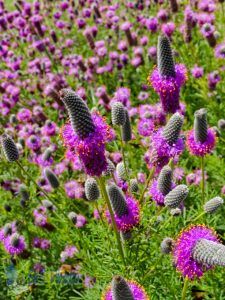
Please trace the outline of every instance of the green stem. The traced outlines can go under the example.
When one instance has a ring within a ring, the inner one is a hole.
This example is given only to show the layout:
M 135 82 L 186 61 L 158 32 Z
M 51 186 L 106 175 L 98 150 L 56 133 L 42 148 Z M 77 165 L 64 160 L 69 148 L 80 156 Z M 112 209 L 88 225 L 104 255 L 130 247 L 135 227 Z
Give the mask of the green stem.
M 150 172 L 147 180 L 146 183 L 145 187 L 140 197 L 139 202 L 141 204 L 143 200 L 144 196 L 145 193 L 154 174 L 155 170 L 155 167 L 153 167 Z
M 124 252 L 121 241 L 119 233 L 117 229 L 117 226 L 115 220 L 114 215 L 111 204 L 109 199 L 108 194 L 106 190 L 104 179 L 103 177 L 100 177 L 98 180 L 99 185 L 102 192 L 102 195 L 104 199 L 106 202 L 110 215 L 112 223 L 113 228 L 116 236 L 118 247 L 119 252 L 122 259 L 124 263 L 124 265 L 126 265 Z
M 202 156 L 201 159 L 201 163 L 202 179 L 201 187 L 202 189 L 202 205 L 204 205 L 205 201 L 205 183 L 204 168 L 204 156 Z
M 126 176 L 128 181 L 128 185 L 130 185 L 129 175 L 127 166 L 126 161 L 125 154 L 124 143 L 122 139 L 122 136 L 121 127 L 119 131 L 120 133 L 121 148 L 123 160 L 125 169 Z
M 192 220 L 192 219 L 187 222 L 195 222 L 196 221 L 203 216 L 206 212 L 205 211 L 203 212 L 197 216 L 197 217 Z
M 186 294 L 188 286 L 188 277 L 185 277 L 183 288 L 182 292 L 182 296 L 181 300 L 185 300 L 186 296 Z

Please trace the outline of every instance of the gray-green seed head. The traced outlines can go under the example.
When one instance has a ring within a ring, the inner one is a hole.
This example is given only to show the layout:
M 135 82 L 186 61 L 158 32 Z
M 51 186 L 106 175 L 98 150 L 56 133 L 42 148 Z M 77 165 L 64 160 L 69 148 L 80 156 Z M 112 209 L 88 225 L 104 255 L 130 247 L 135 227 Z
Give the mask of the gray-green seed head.
M 174 244 L 174 240 L 171 238 L 167 237 L 166 239 L 165 237 L 161 243 L 160 248 L 162 253 L 165 254 L 169 254 L 172 250 Z
M 186 199 L 187 196 L 189 191 L 187 186 L 185 185 L 179 185 L 176 187 L 165 196 L 165 205 L 170 208 L 174 208 L 178 207 L 181 203 L 182 202 Z
M 77 214 L 74 212 L 69 212 L 68 214 L 68 218 L 74 223 L 72 224 L 76 224 L 77 220 Z
M 176 113 L 172 115 L 172 116 L 169 120 L 165 127 L 164 127 L 162 135 L 166 140 L 169 145 L 172 146 L 176 143 L 179 137 L 183 123 L 183 117 L 178 113 Z
M 45 168 L 44 172 L 47 180 L 53 189 L 54 188 L 58 188 L 60 184 L 58 179 L 54 172 L 49 168 Z
M 179 216 L 179 214 L 180 216 L 182 212 L 180 208 L 175 208 L 170 210 L 170 214 L 175 217 Z
M 220 197 L 214 197 L 214 198 L 205 203 L 204 207 L 204 211 L 207 213 L 212 213 L 216 212 L 216 211 L 224 202 L 222 198 Z
M 50 147 L 48 148 L 44 151 L 42 158 L 44 158 L 42 159 L 46 161 L 50 159 L 52 152 L 52 150 Z
M 132 132 L 130 120 L 127 109 L 125 109 L 125 122 L 122 127 L 122 140 L 125 142 L 127 142 L 131 140 L 132 138 Z
M 90 201 L 94 201 L 98 199 L 100 195 L 100 193 L 98 185 L 95 179 L 93 178 L 88 178 L 85 182 L 85 192 L 86 198 Z
M 73 129 L 81 139 L 87 138 L 90 133 L 94 132 L 95 128 L 90 112 L 86 104 L 76 93 L 71 90 L 67 89 L 63 89 L 61 92 L 62 98 L 63 103 L 64 103 L 69 114 L 71 124 Z
M 5 236 L 11 235 L 12 233 L 12 225 L 10 223 L 6 223 L 4 227 L 3 228 L 3 232 Z
M 28 194 L 27 187 L 23 184 L 22 183 L 19 187 L 19 193 L 21 196 L 22 200 L 27 201 L 29 198 L 29 192 Z
M 206 109 L 203 108 L 195 112 L 194 117 L 195 117 L 194 122 L 194 138 L 196 142 L 204 143 L 207 139 L 208 135 L 208 128 L 207 117 L 207 113 Z
M 10 240 L 10 244 L 14 246 L 15 247 L 19 245 L 19 241 L 20 235 L 17 233 L 15 233 L 11 235 Z
M 114 184 L 113 184 L 109 186 L 108 185 L 107 190 L 109 197 L 111 203 L 115 214 L 120 217 L 121 217 L 128 214 L 128 208 L 126 200 L 121 190 Z
M 17 147 L 15 143 L 12 138 L 8 135 L 7 134 L 3 134 L 1 137 L 1 143 L 3 150 L 4 154 L 6 158 L 9 162 L 17 161 L 19 158 L 19 152 Z
M 124 162 L 119 162 L 121 163 L 118 163 L 116 167 L 116 171 L 117 177 L 121 180 L 126 180 L 126 172 Z
M 163 167 L 159 175 L 157 182 L 157 188 L 163 195 L 167 195 L 171 190 L 172 182 L 172 170 L 168 165 Z
M 43 206 L 47 208 L 47 209 L 52 211 L 53 209 L 54 211 L 55 207 L 52 202 L 47 199 L 46 199 L 42 200 L 42 202 Z
M 219 130 L 224 130 L 225 128 L 225 120 L 224 119 L 220 119 L 218 122 L 218 126 Z
M 121 102 L 114 102 L 112 106 L 111 114 L 112 122 L 113 125 L 117 125 L 121 126 L 125 124 L 126 120 L 125 108 Z
M 132 193 L 134 193 L 138 192 L 139 187 L 138 189 L 138 183 L 136 179 L 131 179 L 130 182 L 130 189 Z
M 115 300 L 135 300 L 135 299 L 131 290 L 128 284 L 124 278 L 120 276 L 116 276 L 113 278 L 112 285 L 112 299 Z
M 107 169 L 103 172 L 103 176 L 107 176 L 113 173 L 114 173 L 115 169 L 115 167 L 113 163 L 110 159 L 107 159 Z
M 195 246 L 192 252 L 192 256 L 194 260 L 203 265 L 210 266 L 225 266 L 225 246 L 219 243 L 215 242 L 205 239 L 200 239 Z
M 157 52 L 157 64 L 159 72 L 160 75 L 163 76 L 170 77 L 174 77 L 176 76 L 174 62 L 171 47 L 169 39 L 166 36 L 162 35 L 158 37 Z

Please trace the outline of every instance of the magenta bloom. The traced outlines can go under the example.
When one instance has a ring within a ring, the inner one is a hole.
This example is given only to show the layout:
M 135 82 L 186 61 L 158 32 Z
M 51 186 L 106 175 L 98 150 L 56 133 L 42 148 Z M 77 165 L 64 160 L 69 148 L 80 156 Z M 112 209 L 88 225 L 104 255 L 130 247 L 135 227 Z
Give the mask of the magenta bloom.
M 151 135 L 153 131 L 155 126 L 154 125 L 154 121 L 153 119 L 149 119 L 145 118 L 146 119 L 140 119 L 138 123 L 138 131 L 140 135 L 145 136 L 149 136 Z
M 128 214 L 124 215 L 120 217 L 116 214 L 114 214 L 118 230 L 124 232 L 128 231 L 133 227 L 139 224 L 140 218 L 140 208 L 138 202 L 132 197 L 127 195 L 125 198 L 126 198 L 126 200 L 128 208 Z M 111 224 L 111 220 L 110 215 L 108 209 L 106 209 L 105 214 L 106 217 L 109 223 Z
M 202 77 L 203 75 L 203 68 L 199 67 L 198 67 L 196 64 L 192 70 L 191 69 L 193 77 L 197 79 L 198 78 Z
M 25 241 L 23 236 L 20 236 L 16 233 L 14 233 L 14 234 L 8 237 L 4 240 L 4 246 L 7 252 L 11 255 L 18 255 L 22 253 L 25 250 L 26 246 Z M 15 237 L 15 235 L 17 240 L 15 244 L 14 245 L 13 241 Z
M 66 193 L 69 198 L 76 199 L 82 198 L 84 195 L 84 189 L 82 185 L 75 180 L 71 180 L 71 181 L 66 182 L 64 186 L 65 190 Z
M 107 166 L 105 154 L 105 143 L 109 142 L 113 137 L 113 132 L 110 128 L 105 122 L 103 118 L 97 113 L 92 113 L 92 119 L 95 126 L 94 132 L 91 132 L 86 138 L 82 139 L 75 133 L 71 125 L 72 124 L 65 124 L 61 132 L 63 140 L 65 144 L 69 149 L 71 151 L 78 155 L 81 161 L 85 171 L 88 175 L 93 176 L 100 176 L 104 170 L 105 171 Z
M 128 280 L 126 280 L 133 294 L 135 300 L 149 300 L 149 299 L 143 288 L 139 284 L 134 281 Z M 112 290 L 110 286 L 102 297 L 101 300 L 113 300 L 112 294 Z
M 180 109 L 179 100 L 180 90 L 182 85 L 184 84 L 187 79 L 187 71 L 185 66 L 181 64 L 176 64 L 175 67 L 175 71 L 176 75 L 175 77 L 171 77 L 161 76 L 158 70 L 158 68 L 155 68 L 152 73 L 149 77 L 148 79 L 150 83 L 156 92 L 159 94 L 163 109 L 166 113 L 167 112 L 173 113 Z
M 78 253 L 78 249 L 75 246 L 71 245 L 67 245 L 63 251 L 62 251 L 60 255 L 61 259 L 61 262 L 66 262 L 64 261 L 68 258 L 73 258 L 76 253 Z
M 211 268 L 210 266 L 202 265 L 196 262 L 192 257 L 192 251 L 199 239 L 205 239 L 216 242 L 220 242 L 212 229 L 208 228 L 203 225 L 192 225 L 183 231 L 182 231 L 176 240 L 173 252 L 174 262 L 175 260 L 176 269 L 181 272 L 184 277 L 188 276 L 187 277 L 192 280 L 197 277 L 201 277 L 205 271 Z
M 149 150 L 145 153 L 145 160 L 150 170 L 153 166 L 156 166 L 156 172 L 159 172 L 163 166 L 167 164 L 171 158 L 177 159 L 178 156 L 183 152 L 184 148 L 184 142 L 182 138 L 178 138 L 177 142 L 173 145 L 172 146 L 168 144 L 168 143 L 165 139 L 162 134 L 163 132 L 163 128 L 160 128 L 160 129 L 152 134 L 151 142 Z
M 188 135 L 187 138 L 187 146 L 191 154 L 198 156 L 204 156 L 212 151 L 214 147 L 216 142 L 216 138 L 215 134 L 213 130 L 209 128 L 208 131 L 208 136 L 205 142 L 201 143 L 202 142 L 196 142 L 194 136 L 194 130 L 191 130 Z
M 223 59 L 225 59 L 225 44 L 219 44 L 215 49 L 215 57 Z

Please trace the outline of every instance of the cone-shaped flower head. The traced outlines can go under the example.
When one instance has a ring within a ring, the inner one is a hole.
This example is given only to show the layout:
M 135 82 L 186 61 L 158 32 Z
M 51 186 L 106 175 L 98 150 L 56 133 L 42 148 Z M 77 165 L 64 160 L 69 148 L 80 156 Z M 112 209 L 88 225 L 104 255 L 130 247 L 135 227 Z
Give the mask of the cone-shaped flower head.
M 117 215 L 120 217 L 128 214 L 128 206 L 124 196 L 121 190 L 114 184 L 108 186 L 107 189 L 110 201 L 112 205 L 114 211 L 116 215 Z
M 19 192 L 23 201 L 27 201 L 29 198 L 29 194 L 27 190 L 27 187 L 23 184 L 22 183 L 19 187 Z
M 176 143 L 179 137 L 183 123 L 183 118 L 179 113 L 175 113 L 169 120 L 165 127 L 164 127 L 162 135 L 166 140 L 170 146 L 171 146 Z
M 115 215 L 115 219 L 117 226 L 118 230 L 125 232 L 130 230 L 130 229 L 138 224 L 139 224 L 140 218 L 140 209 L 137 201 L 132 197 L 128 195 L 124 196 L 123 192 L 114 184 L 113 184 L 109 186 L 108 185 L 107 190 L 112 207 Z M 105 214 L 106 218 L 111 225 L 111 218 L 108 209 L 106 209 Z
M 149 299 L 143 288 L 137 283 L 135 281 L 127 280 L 120 276 L 114 276 L 111 286 L 107 289 L 106 293 L 102 296 L 101 300 L 149 300 Z
M 217 242 L 211 241 L 203 238 L 199 240 L 193 250 L 193 259 L 199 263 L 208 267 L 219 266 L 225 266 L 225 246 Z
M 103 173 L 104 176 L 107 176 L 113 173 L 114 173 L 115 169 L 115 167 L 113 163 L 110 159 L 107 159 L 107 168 Z
M 118 125 L 120 126 L 125 124 L 126 120 L 125 108 L 121 102 L 114 102 L 112 105 L 112 109 L 111 113 L 112 123 L 114 125 Z
M 19 159 L 19 152 L 17 147 L 15 143 L 12 138 L 8 135 L 7 134 L 3 134 L 1 137 L 1 143 L 3 150 L 5 156 L 8 161 L 11 162 L 15 161 Z
M 46 149 L 43 154 L 43 157 L 42 157 L 44 161 L 46 161 L 50 159 L 52 153 L 52 149 L 50 147 Z
M 163 167 L 159 175 L 157 182 L 157 187 L 160 192 L 164 195 L 166 195 L 171 191 L 172 183 L 172 169 L 167 165 Z
M 116 169 L 116 174 L 119 179 L 123 181 L 124 180 L 126 180 L 126 172 L 124 162 L 121 162 L 117 164 Z
M 85 182 L 85 192 L 86 198 L 90 201 L 94 201 L 98 199 L 100 195 L 100 193 L 98 185 L 95 179 L 93 178 L 88 178 Z
M 158 40 L 157 59 L 158 63 L 158 67 L 154 69 L 152 73 L 148 79 L 155 91 L 159 94 L 161 103 L 164 111 L 167 113 L 174 113 L 180 108 L 179 101 L 180 90 L 182 85 L 183 85 L 187 78 L 187 71 L 185 66 L 181 64 L 174 64 L 170 43 L 168 38 L 164 36 L 160 36 Z
M 170 208 L 175 208 L 179 206 L 186 198 L 188 194 L 189 191 L 187 186 L 185 185 L 179 185 L 176 187 L 170 192 L 166 195 L 165 200 L 165 205 Z
M 162 35 L 158 37 L 157 52 L 157 64 L 160 76 L 172 77 L 175 77 L 176 75 L 175 71 L 175 67 L 173 58 L 171 46 L 168 37 Z
M 194 117 L 195 115 L 194 124 L 194 129 L 189 132 L 187 138 L 187 145 L 191 154 L 198 156 L 204 156 L 212 151 L 215 145 L 216 139 L 216 132 L 212 128 L 208 128 L 207 117 L 207 112 L 205 109 L 201 109 L 197 111 L 196 111 Z
M 194 122 L 194 137 L 196 142 L 204 143 L 207 139 L 208 135 L 208 129 L 207 116 L 207 112 L 204 108 L 195 112 L 194 117 L 195 117 Z
M 134 193 L 138 192 L 139 187 L 138 189 L 138 183 L 136 179 L 131 179 L 130 182 L 130 189 L 132 193 Z
M 68 218 L 74 223 L 72 224 L 76 224 L 77 220 L 77 214 L 74 212 L 69 212 L 68 214 Z
M 168 253 L 172 252 L 172 248 L 174 244 L 174 240 L 172 238 L 166 237 L 166 239 L 165 237 L 161 243 L 160 248 L 162 253 L 165 254 L 170 254 Z
M 122 126 L 122 140 L 125 142 L 127 142 L 131 140 L 132 138 L 132 132 L 130 120 L 129 115 L 127 109 L 125 109 L 125 122 Z
M 102 117 L 96 112 L 90 113 L 84 101 L 79 97 L 73 91 L 67 90 L 62 91 L 63 100 L 69 113 L 71 124 L 65 124 L 62 129 L 61 133 L 65 146 L 73 153 L 79 157 L 85 172 L 91 176 L 100 176 L 105 169 L 106 171 L 107 165 L 105 154 L 105 144 L 113 139 L 114 134 L 111 128 L 107 125 Z
M 52 188 L 58 188 L 60 184 L 58 178 L 53 171 L 49 168 L 45 168 L 44 173 L 47 180 L 48 181 Z
M 204 211 L 207 213 L 214 213 L 224 202 L 222 198 L 220 197 L 214 197 L 214 198 L 205 203 L 204 207 Z
M 12 235 L 5 239 L 4 244 L 6 251 L 11 255 L 18 255 L 22 253 L 25 250 L 26 246 L 24 239 L 25 238 L 21 236 L 16 232 L 12 234 Z
M 112 285 L 112 292 L 113 300 L 121 300 L 125 299 L 130 300 L 135 300 L 135 299 L 131 290 L 128 284 L 125 280 L 125 279 L 120 276 L 116 276 L 113 278 Z
M 62 96 L 62 100 L 66 107 L 69 114 L 71 124 L 73 129 L 80 138 L 83 139 L 87 137 L 90 133 L 94 132 L 95 128 L 90 112 L 87 106 L 83 100 L 74 92 L 71 90 L 67 89 L 63 89 L 61 92 Z
M 218 239 L 215 233 L 212 229 L 208 228 L 203 225 L 191 225 L 182 231 L 179 235 L 175 243 L 173 250 L 173 255 L 176 268 L 185 277 L 187 277 L 192 280 L 201 277 L 205 271 L 216 265 L 225 265 L 225 257 L 224 246 L 220 244 Z

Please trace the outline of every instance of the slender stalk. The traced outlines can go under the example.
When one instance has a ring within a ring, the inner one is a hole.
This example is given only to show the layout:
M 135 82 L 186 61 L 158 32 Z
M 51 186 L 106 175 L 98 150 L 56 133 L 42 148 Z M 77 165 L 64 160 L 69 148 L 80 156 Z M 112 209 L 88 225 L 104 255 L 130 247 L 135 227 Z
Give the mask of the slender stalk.
M 118 247 L 119 252 L 122 259 L 124 263 L 124 265 L 126 265 L 124 251 L 121 241 L 119 231 L 118 233 L 117 226 L 115 220 L 114 215 L 111 204 L 109 199 L 108 194 L 106 190 L 104 179 L 103 177 L 100 177 L 98 180 L 99 185 L 102 192 L 102 195 L 104 199 L 106 202 L 110 215 L 112 223 L 113 228 L 116 236 Z
M 123 160 L 125 169 L 126 176 L 128 181 L 128 185 L 130 185 L 129 174 L 126 162 L 125 153 L 124 143 L 122 139 L 122 131 L 121 133 L 122 128 L 121 127 L 119 131 L 120 133 L 121 148 Z
M 186 296 L 186 294 L 188 286 L 188 277 L 185 277 L 183 288 L 182 292 L 182 296 L 181 300 L 185 300 Z
M 205 183 L 204 168 L 204 156 L 202 156 L 201 159 L 201 163 L 202 179 L 201 185 L 202 193 L 202 205 L 204 205 L 205 201 Z
M 154 174 L 155 170 L 155 168 L 154 166 L 151 170 L 147 179 L 145 187 L 140 197 L 139 202 L 141 204 L 143 200 L 144 196 L 145 193 Z
M 204 211 L 195 218 L 188 221 L 189 222 L 194 222 L 201 218 L 206 212 Z

